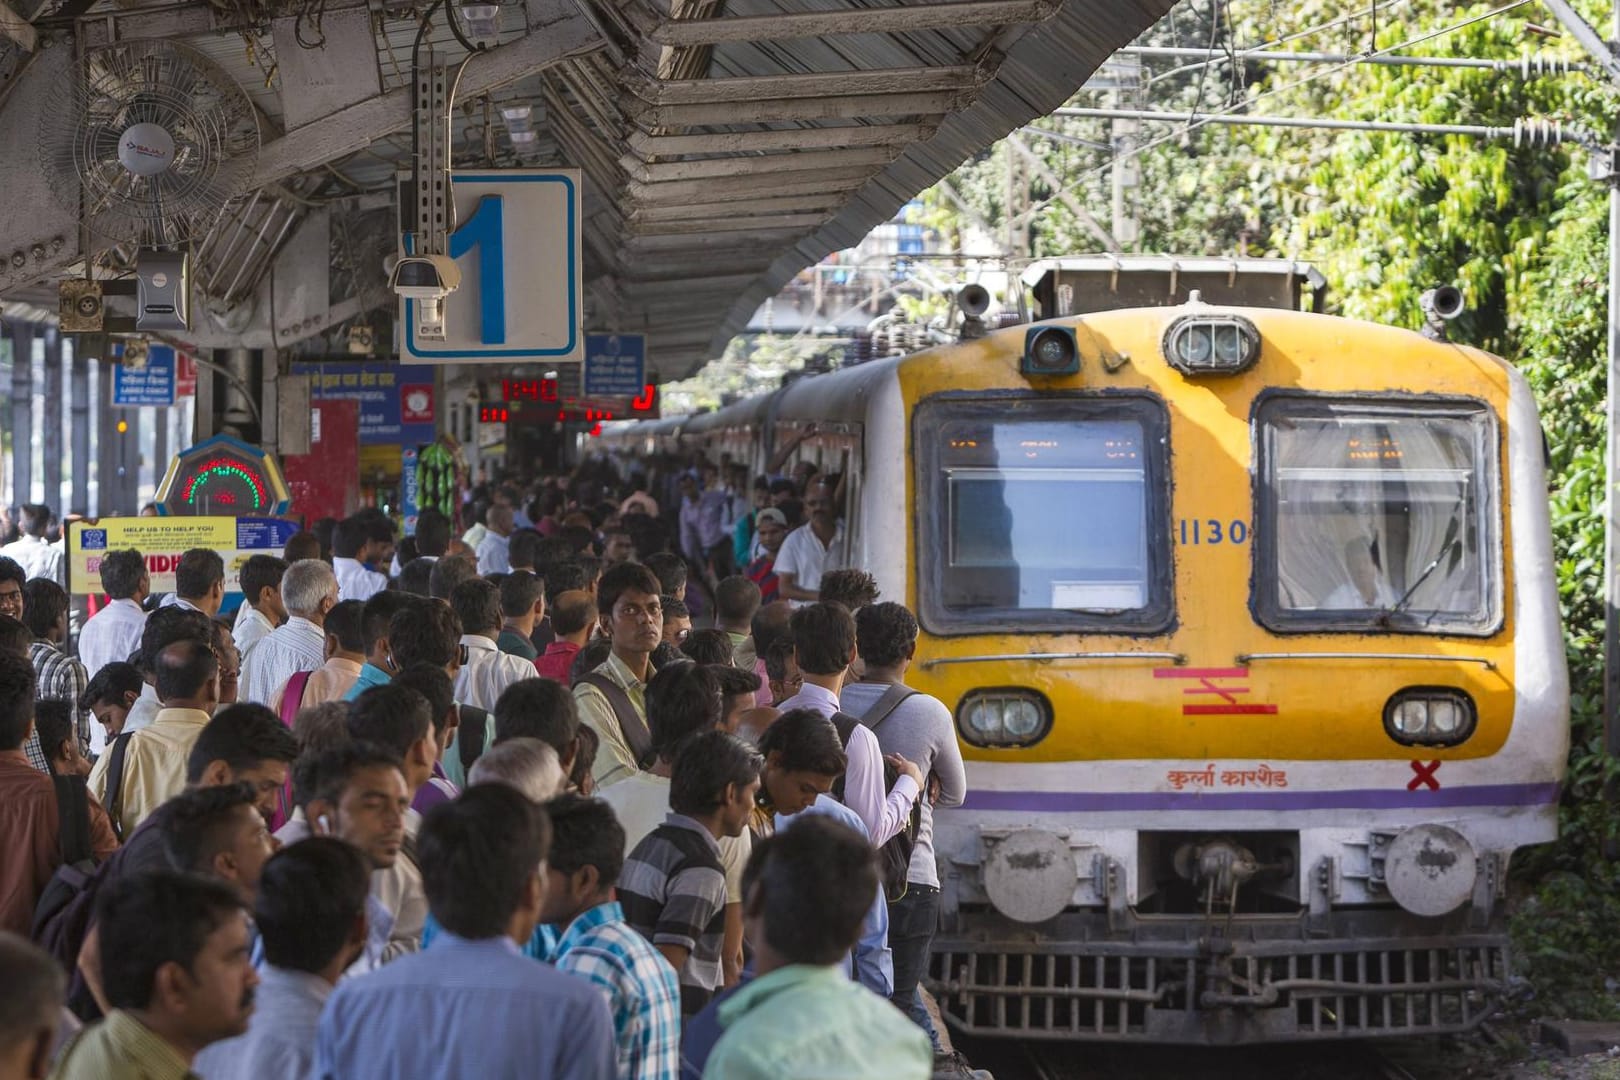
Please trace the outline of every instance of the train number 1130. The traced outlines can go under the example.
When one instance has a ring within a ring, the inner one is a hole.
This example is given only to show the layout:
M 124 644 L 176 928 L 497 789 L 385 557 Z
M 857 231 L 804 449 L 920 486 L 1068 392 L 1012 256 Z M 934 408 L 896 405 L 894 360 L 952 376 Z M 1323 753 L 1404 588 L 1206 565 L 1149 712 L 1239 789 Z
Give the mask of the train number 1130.
M 1241 519 L 1234 519 L 1228 522 L 1215 519 L 1182 518 L 1178 520 L 1180 545 L 1245 544 L 1249 535 L 1249 524 Z

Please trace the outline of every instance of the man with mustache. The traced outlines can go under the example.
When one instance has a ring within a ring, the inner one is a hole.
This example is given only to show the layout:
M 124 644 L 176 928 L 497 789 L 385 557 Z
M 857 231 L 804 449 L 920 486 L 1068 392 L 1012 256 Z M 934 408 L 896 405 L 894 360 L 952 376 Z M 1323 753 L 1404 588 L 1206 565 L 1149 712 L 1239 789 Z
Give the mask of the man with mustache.
M 238 892 L 224 882 L 164 871 L 120 879 L 98 898 L 98 926 L 103 949 L 102 977 L 106 998 L 114 1008 L 105 1020 L 84 1030 L 62 1053 L 52 1080 L 99 1080 L 112 1076 L 157 1080 L 184 1080 L 199 1052 L 211 1043 L 242 1034 L 247 1028 L 259 979 L 250 963 L 248 920 Z

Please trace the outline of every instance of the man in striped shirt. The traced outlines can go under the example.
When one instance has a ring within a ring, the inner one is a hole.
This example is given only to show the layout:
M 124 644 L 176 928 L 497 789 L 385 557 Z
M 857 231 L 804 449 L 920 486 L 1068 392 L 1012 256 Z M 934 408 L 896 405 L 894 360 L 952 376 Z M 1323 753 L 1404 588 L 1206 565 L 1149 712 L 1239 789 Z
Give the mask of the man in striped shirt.
M 548 958 L 558 969 L 579 975 L 603 989 L 614 1019 L 618 1080 L 674 1080 L 679 1074 L 680 1022 L 680 987 L 676 972 L 660 952 L 627 924 L 613 887 L 624 861 L 624 832 L 607 803 L 574 795 L 565 795 L 545 805 L 553 826 L 553 845 L 546 865 L 548 885 L 541 920 L 556 927 L 561 935 Z
M 747 823 L 759 788 L 762 759 L 747 743 L 729 734 L 713 730 L 693 738 L 675 759 L 671 780 L 669 817 L 632 849 L 619 877 L 619 897 L 628 923 L 651 942 L 680 974 L 682 1015 L 690 1016 L 702 1009 L 721 984 L 726 894 L 725 872 L 720 861 L 718 837 L 739 835 Z

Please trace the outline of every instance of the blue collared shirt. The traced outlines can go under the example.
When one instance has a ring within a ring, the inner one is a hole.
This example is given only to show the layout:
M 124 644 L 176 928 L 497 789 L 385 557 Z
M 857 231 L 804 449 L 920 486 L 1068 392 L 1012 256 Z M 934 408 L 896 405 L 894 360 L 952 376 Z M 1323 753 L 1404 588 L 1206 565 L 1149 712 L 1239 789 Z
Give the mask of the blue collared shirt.
M 681 1036 L 680 986 L 676 972 L 658 950 L 626 923 L 619 903 L 609 900 L 586 911 L 570 922 L 549 959 L 559 970 L 574 973 L 598 985 L 608 997 L 615 1020 L 619 1080 L 674 1080 L 678 1077 Z
M 887 941 L 889 922 L 886 899 L 880 887 L 862 923 L 861 934 L 851 955 L 845 959 L 844 969 L 865 987 L 881 997 L 887 998 L 893 993 L 893 957 Z M 869 835 L 858 815 L 828 795 L 819 795 L 813 805 L 797 814 L 790 816 L 777 815 L 775 821 L 776 831 L 784 831 L 807 815 L 827 815 L 864 837 Z
M 307 1075 L 314 1053 L 314 1043 L 321 1009 L 333 990 L 332 985 L 317 975 L 269 966 L 259 968 L 260 981 L 248 1030 L 244 1035 L 211 1044 L 197 1055 L 192 1071 L 209 1080 L 300 1080 Z
M 387 672 L 368 663 L 362 665 L 360 673 L 355 682 L 343 696 L 344 701 L 351 702 L 355 700 L 364 692 L 372 687 L 389 684 L 392 678 Z
M 322 1013 L 317 1040 L 314 1076 L 322 1080 L 365 1080 L 376 1077 L 408 1077 L 412 1080 L 534 1080 L 609 1080 L 616 1076 L 613 1024 L 605 996 L 586 980 L 525 958 L 508 938 L 468 940 L 443 932 L 428 950 L 398 959 L 365 977 L 343 980 Z

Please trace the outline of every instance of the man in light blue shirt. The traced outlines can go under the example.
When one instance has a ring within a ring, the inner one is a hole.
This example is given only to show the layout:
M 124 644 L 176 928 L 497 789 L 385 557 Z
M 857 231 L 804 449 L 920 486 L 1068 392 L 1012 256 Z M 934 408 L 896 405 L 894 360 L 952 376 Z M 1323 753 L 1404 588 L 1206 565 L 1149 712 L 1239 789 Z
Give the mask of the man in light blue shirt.
M 887 903 L 881 890 L 875 890 L 874 899 L 860 925 L 858 941 L 843 963 L 845 971 L 873 993 L 887 998 L 893 991 L 893 957 L 888 942 L 889 923 Z M 819 816 L 837 821 L 862 837 L 868 836 L 858 815 L 829 795 L 821 794 L 810 807 L 792 816 L 777 815 L 775 825 L 778 832 L 784 831 L 807 819 Z
M 519 945 L 529 940 L 541 915 L 550 827 L 543 811 L 518 792 L 501 784 L 478 785 L 427 814 L 417 839 L 418 858 L 431 911 L 445 931 L 427 949 L 339 986 L 322 1013 L 316 1044 L 315 1076 L 323 1080 L 406 1077 L 416 1080 L 539 1080 L 609 1080 L 616 1075 L 613 1023 L 605 997 L 591 983 L 521 956 Z
M 357 848 L 335 838 L 317 837 L 298 842 L 272 857 L 263 869 L 255 902 L 255 917 L 264 954 L 254 1008 L 246 1034 L 211 1044 L 198 1054 L 192 1070 L 208 1080 L 305 1080 L 313 1063 L 318 1022 L 323 1007 L 343 971 L 364 949 L 367 932 L 366 910 L 370 876 L 369 866 Z

